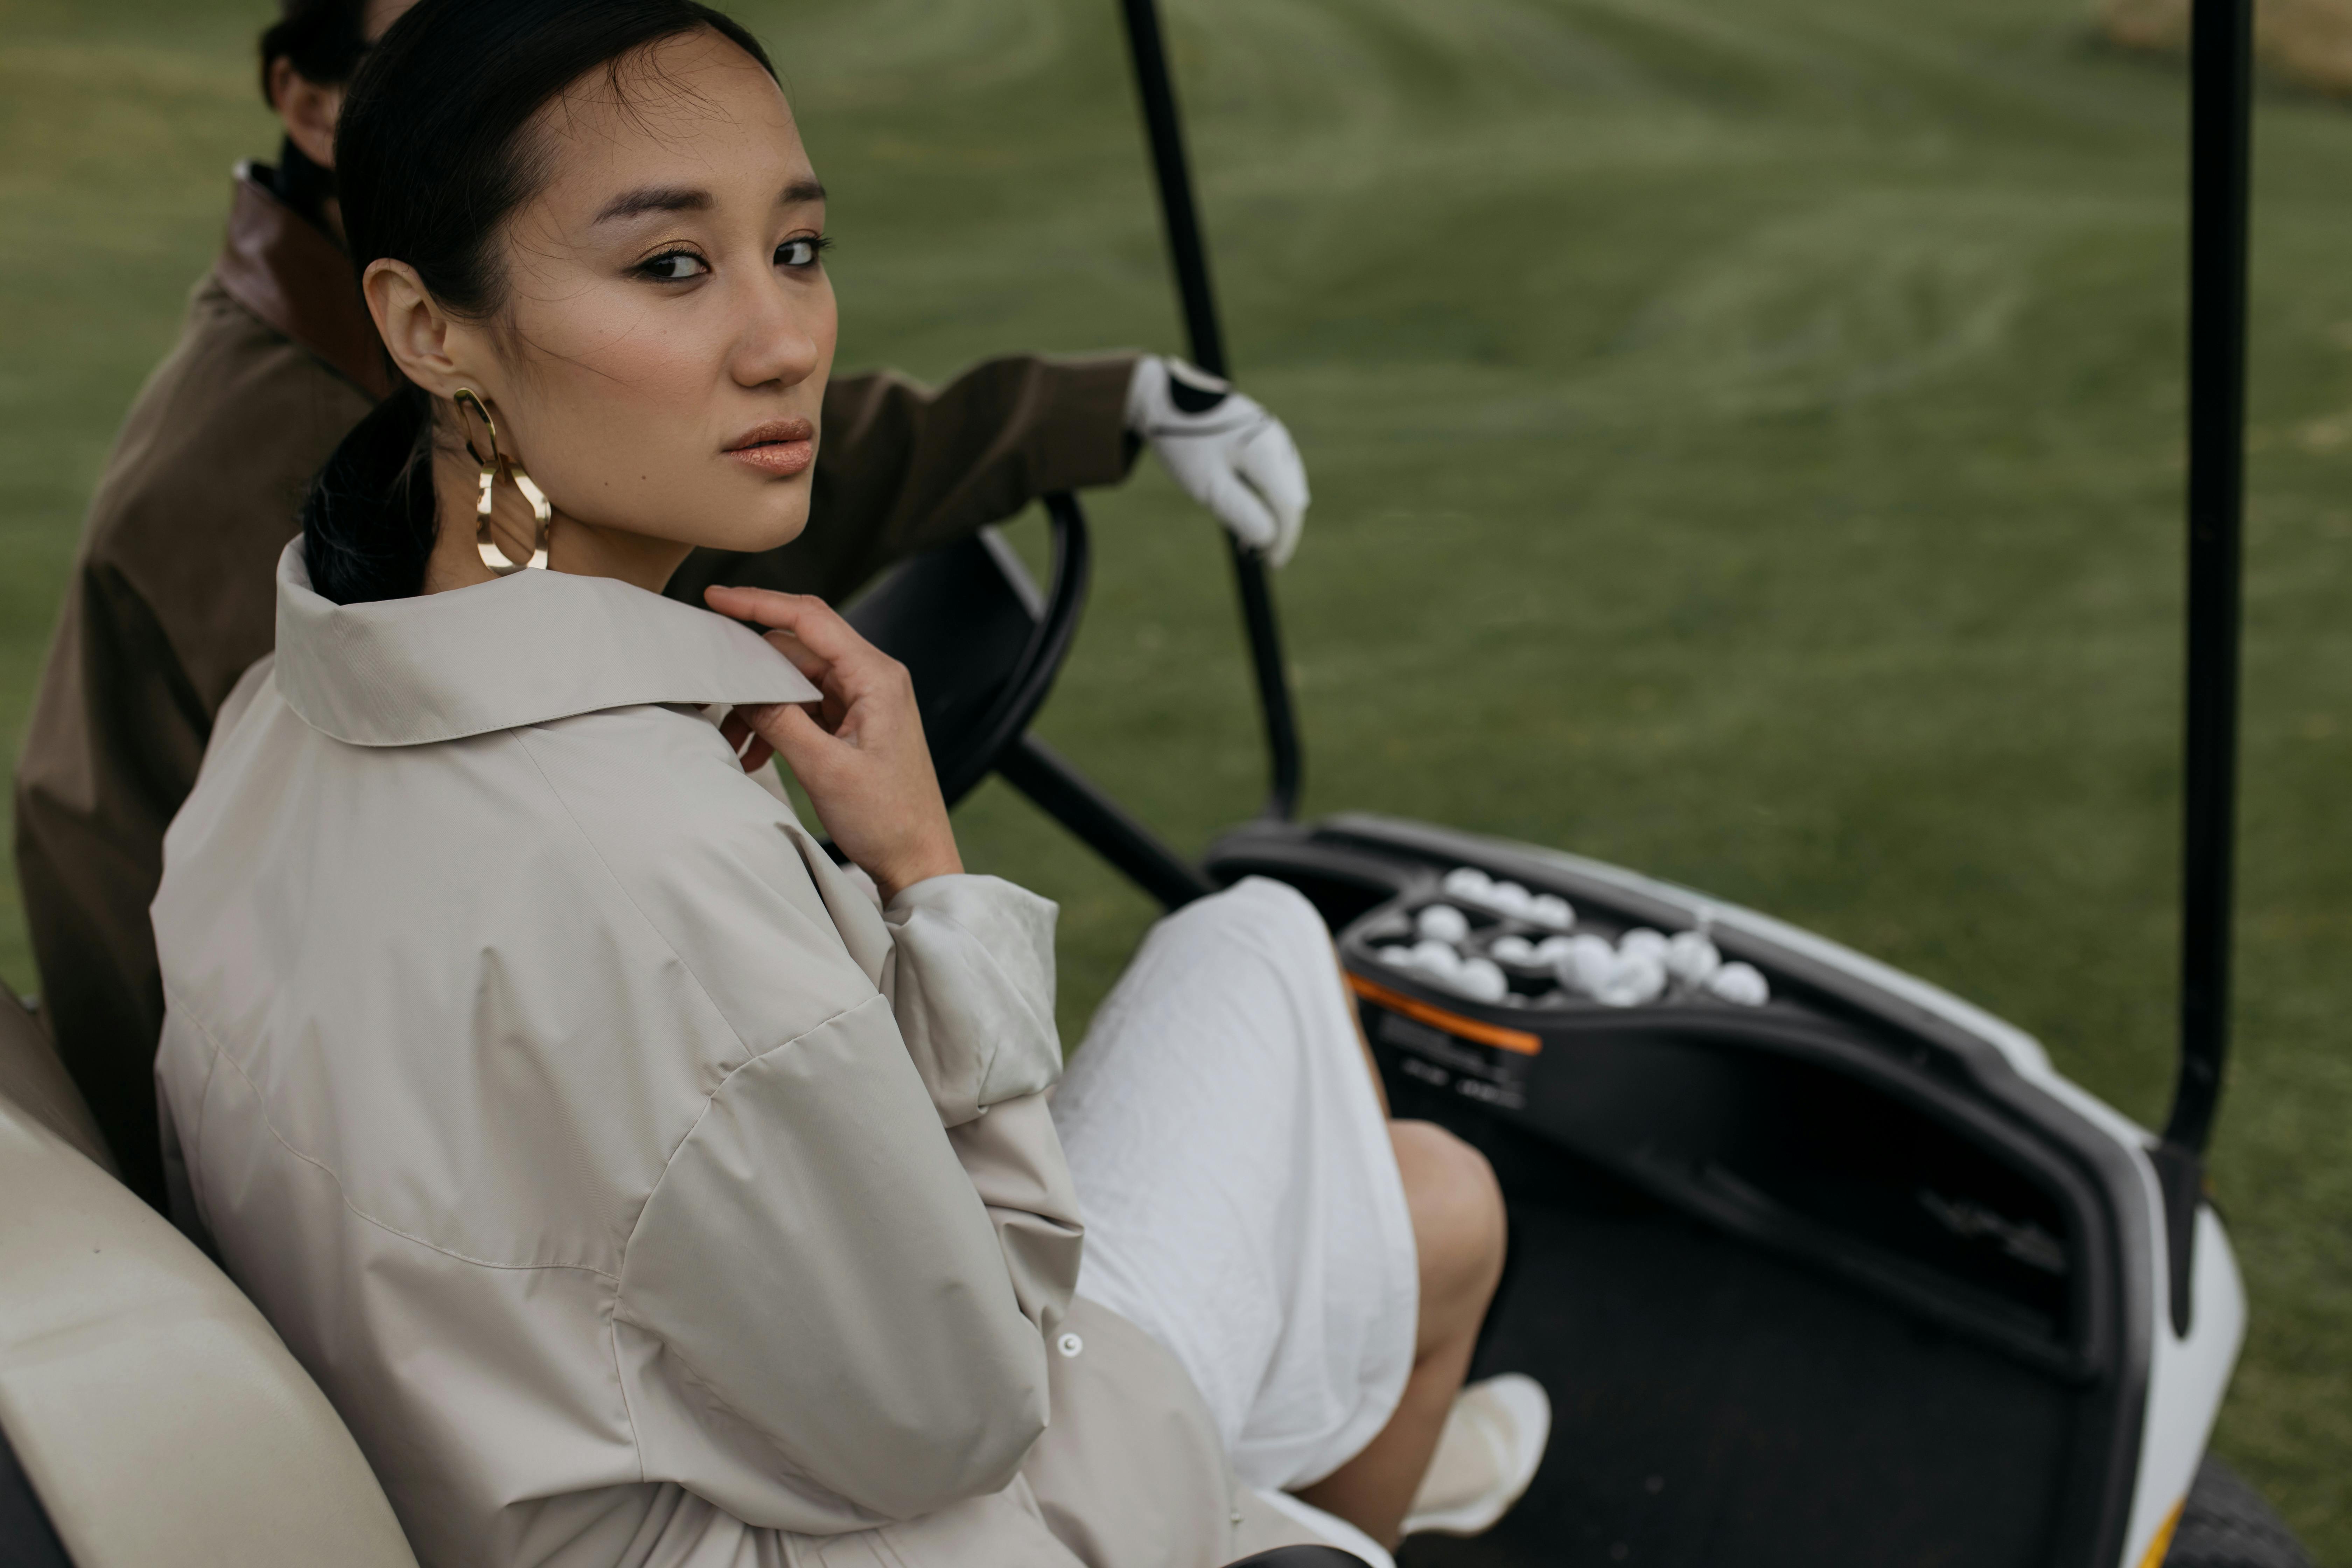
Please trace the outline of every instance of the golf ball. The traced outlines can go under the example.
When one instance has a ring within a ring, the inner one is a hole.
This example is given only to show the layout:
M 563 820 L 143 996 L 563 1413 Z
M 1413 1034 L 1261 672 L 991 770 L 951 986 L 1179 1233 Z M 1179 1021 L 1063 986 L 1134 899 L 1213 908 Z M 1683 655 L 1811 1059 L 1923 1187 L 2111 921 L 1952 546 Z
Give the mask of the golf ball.
M 1501 962 L 1523 964 L 1538 962 L 1538 950 L 1525 937 L 1514 933 L 1501 936 L 1491 944 L 1490 952 L 1493 958 Z
M 1706 983 L 1706 989 L 1720 999 L 1743 1005 L 1761 1005 L 1769 1000 L 1769 987 L 1763 974 L 1747 963 L 1732 962 L 1715 971 Z
M 1491 879 L 1484 872 L 1474 867 L 1464 866 L 1455 868 L 1446 874 L 1441 885 L 1447 894 L 1454 897 L 1474 900 L 1484 900 L 1491 885 Z
M 1514 915 L 1526 916 L 1532 903 L 1532 897 L 1524 886 L 1512 881 L 1498 881 L 1492 884 L 1486 900 L 1490 906 Z
M 1596 935 L 1587 934 L 1568 939 L 1568 949 L 1555 960 L 1556 973 L 1563 987 L 1587 996 L 1595 996 L 1615 972 L 1618 961 L 1614 949 L 1603 939 Z
M 1486 958 L 1474 957 L 1465 962 L 1452 979 L 1455 988 L 1479 1001 L 1490 1003 L 1500 1002 L 1508 992 L 1507 980 L 1499 967 Z
M 1565 931 L 1574 924 L 1574 910 L 1566 900 L 1552 894 L 1538 894 L 1530 899 L 1526 916 L 1532 922 L 1556 931 Z
M 1463 962 L 1459 954 L 1450 944 L 1435 939 L 1424 938 L 1412 945 L 1412 952 L 1416 966 L 1427 972 L 1440 975 L 1449 975 L 1459 972 Z
M 1646 956 L 1663 964 L 1668 943 L 1666 937 L 1660 931 L 1648 928 L 1635 928 L 1623 933 L 1618 943 L 1618 952 L 1624 956 Z
M 1672 978 L 1689 985 L 1702 985 L 1722 964 L 1721 954 L 1707 936 L 1696 931 L 1677 933 L 1667 942 L 1664 956 L 1664 967 Z
M 1656 1000 L 1665 989 L 1666 974 L 1663 963 L 1655 956 L 1644 952 L 1620 954 L 1613 972 L 1595 994 L 1598 1000 L 1613 1006 L 1633 1006 Z
M 1566 935 L 1550 935 L 1533 946 L 1533 958 L 1537 962 L 1553 965 L 1570 950 L 1574 939 Z
M 1422 909 L 1416 917 L 1416 931 L 1421 937 L 1448 943 L 1457 943 L 1467 936 L 1470 923 L 1463 911 L 1448 904 L 1433 904 Z

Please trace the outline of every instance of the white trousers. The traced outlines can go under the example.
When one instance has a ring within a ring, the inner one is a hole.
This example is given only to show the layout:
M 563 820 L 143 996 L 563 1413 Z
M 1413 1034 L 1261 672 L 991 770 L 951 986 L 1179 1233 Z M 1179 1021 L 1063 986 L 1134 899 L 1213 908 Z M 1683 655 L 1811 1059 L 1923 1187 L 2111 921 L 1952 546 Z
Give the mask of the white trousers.
M 1160 921 L 1102 1008 L 1054 1097 L 1053 1112 L 1072 1170 L 1087 1232 L 1077 1292 L 1119 1313 L 1155 1337 L 1183 1363 L 1207 1404 L 1240 1478 L 1264 1491 L 1318 1481 L 1365 1447 L 1391 1418 L 1412 1366 L 1417 1326 L 1418 1260 L 1401 1178 L 1328 934 L 1310 903 L 1288 886 L 1254 878 Z

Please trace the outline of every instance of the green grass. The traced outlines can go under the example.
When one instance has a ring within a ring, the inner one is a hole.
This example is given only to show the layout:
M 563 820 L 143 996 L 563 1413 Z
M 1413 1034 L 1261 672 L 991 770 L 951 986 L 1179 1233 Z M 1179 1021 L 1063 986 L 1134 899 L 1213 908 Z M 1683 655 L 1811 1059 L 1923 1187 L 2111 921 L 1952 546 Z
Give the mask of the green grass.
M 2069 1074 L 2143 1120 L 2159 1116 L 2169 1086 L 2179 763 L 2184 85 L 2177 69 L 2103 50 L 2073 0 L 1171 0 L 1171 23 L 1238 372 L 1297 431 L 1317 488 L 1307 548 L 1280 583 L 1307 727 L 1310 809 L 1378 808 L 1575 848 L 1758 905 L 1929 977 L 2036 1032 Z M 2240 1004 L 2215 1177 L 2252 1292 L 2252 1331 L 2218 1441 L 2329 1562 L 2352 1562 L 2352 835 L 2345 831 L 2352 714 L 2352 111 L 2266 89 L 2258 133 Z M 774 0 L 740 7 L 778 50 L 835 203 L 844 361 L 935 375 L 1002 350 L 1179 345 L 1120 48 L 1108 0 Z M 18 735 L 83 505 L 113 428 L 215 244 L 230 160 L 274 145 L 244 51 L 262 6 L 0 0 L 0 728 Z M 1152 469 L 1095 504 L 1101 555 L 1091 618 L 1041 730 L 1148 818 L 1190 847 L 1255 807 L 1263 776 L 1223 559 L 1209 525 Z M 970 857 L 1064 901 L 1065 1026 L 1076 1037 L 1151 910 L 999 785 L 961 811 Z M 31 981 L 20 916 L 0 904 L 0 974 Z

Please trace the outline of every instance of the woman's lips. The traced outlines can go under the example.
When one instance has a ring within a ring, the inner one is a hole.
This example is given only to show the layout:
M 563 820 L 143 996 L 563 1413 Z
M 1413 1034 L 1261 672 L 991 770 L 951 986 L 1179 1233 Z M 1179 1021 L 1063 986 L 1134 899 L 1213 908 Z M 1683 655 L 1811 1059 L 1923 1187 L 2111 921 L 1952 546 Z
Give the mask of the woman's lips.
M 805 471 L 813 463 L 815 456 L 814 427 L 805 417 L 769 422 L 747 432 L 728 447 L 726 455 L 761 473 L 776 477 L 789 477 Z

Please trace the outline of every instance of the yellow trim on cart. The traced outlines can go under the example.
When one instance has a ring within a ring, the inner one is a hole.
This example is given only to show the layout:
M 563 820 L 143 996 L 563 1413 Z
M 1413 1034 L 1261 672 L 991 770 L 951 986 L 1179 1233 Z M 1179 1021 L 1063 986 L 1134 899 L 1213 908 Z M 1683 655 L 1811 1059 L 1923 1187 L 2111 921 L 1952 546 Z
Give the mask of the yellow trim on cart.
M 2140 1561 L 2140 1568 L 2160 1568 L 2168 1552 L 2185 1507 L 2185 1497 L 2175 1504 L 2153 1536 L 2148 1549 Z

